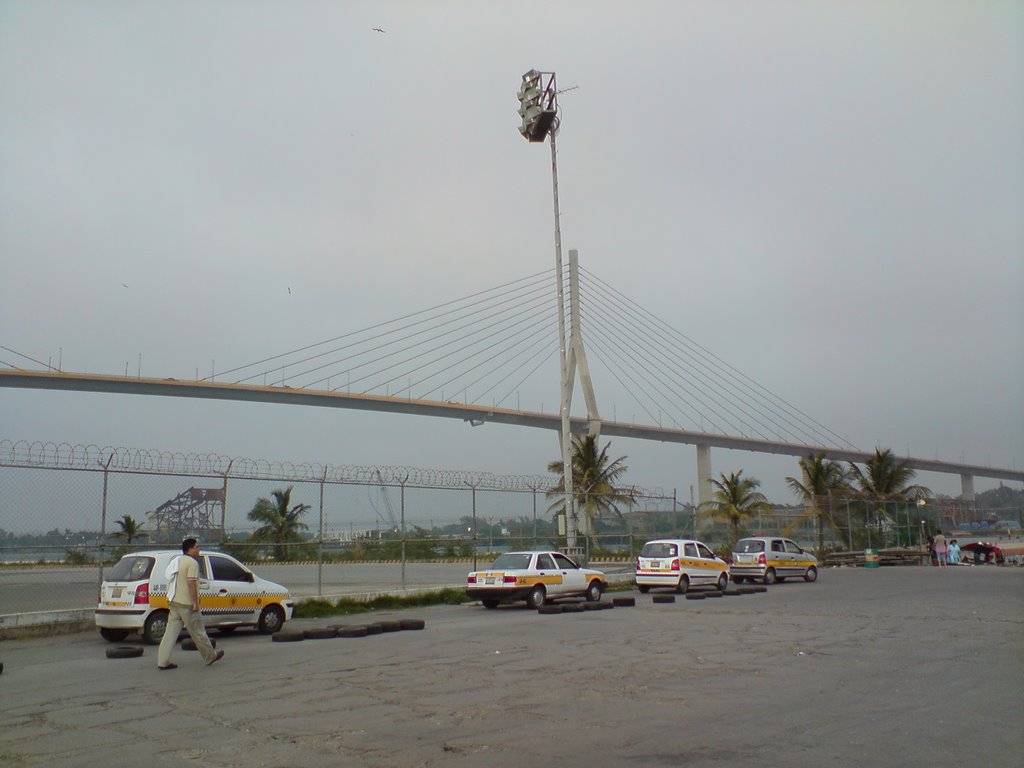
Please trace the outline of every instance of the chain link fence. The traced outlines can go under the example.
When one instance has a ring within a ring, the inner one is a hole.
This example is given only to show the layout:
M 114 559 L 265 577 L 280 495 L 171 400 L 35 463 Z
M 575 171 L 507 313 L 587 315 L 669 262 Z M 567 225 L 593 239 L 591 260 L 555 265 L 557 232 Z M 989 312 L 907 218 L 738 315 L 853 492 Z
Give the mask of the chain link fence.
M 462 583 L 466 572 L 504 550 L 566 547 L 565 525 L 552 510 L 561 506 L 554 475 L 499 475 L 481 472 L 256 461 L 222 456 L 60 444 L 0 441 L 0 614 L 92 606 L 105 570 L 127 552 L 156 548 L 177 548 L 184 536 L 196 536 L 206 548 L 219 549 L 255 566 L 268 578 L 286 584 L 296 596 L 340 594 L 344 591 Z M 921 550 L 930 534 L 958 529 L 983 537 L 1021 526 L 1024 509 L 1000 510 L 983 521 L 943 502 L 912 503 L 822 496 L 812 505 L 776 506 L 739 521 L 736 527 L 713 520 L 694 505 L 678 503 L 675 493 L 634 488 L 636 502 L 628 511 L 595 520 L 592 531 L 583 519 L 575 556 L 584 561 L 622 562 L 624 572 L 647 540 L 670 537 L 697 537 L 725 556 L 736 535 L 783 535 L 820 554 L 894 548 Z M 294 513 L 294 526 L 268 516 L 253 521 L 250 515 L 259 504 L 273 512 Z M 283 511 L 275 493 L 288 495 Z

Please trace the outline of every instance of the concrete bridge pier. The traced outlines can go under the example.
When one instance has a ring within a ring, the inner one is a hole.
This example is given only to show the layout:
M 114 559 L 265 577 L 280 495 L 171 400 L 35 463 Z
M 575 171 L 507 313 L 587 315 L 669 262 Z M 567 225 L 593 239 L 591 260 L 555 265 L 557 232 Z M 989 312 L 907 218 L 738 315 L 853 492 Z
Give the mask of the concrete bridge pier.
M 698 443 L 696 446 L 697 460 L 698 498 L 699 504 L 703 504 L 712 500 L 713 493 L 711 481 L 712 477 L 712 473 L 710 451 L 710 446 Z
M 974 476 L 969 474 L 960 474 L 961 484 L 961 497 L 963 501 L 967 502 L 973 506 L 975 502 Z

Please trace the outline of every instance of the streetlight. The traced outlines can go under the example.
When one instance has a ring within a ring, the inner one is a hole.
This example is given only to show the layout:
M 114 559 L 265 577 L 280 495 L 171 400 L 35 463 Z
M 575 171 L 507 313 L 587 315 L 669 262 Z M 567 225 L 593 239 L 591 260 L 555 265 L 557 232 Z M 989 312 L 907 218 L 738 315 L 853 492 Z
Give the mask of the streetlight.
M 561 246 L 557 167 L 556 135 L 560 126 L 558 114 L 556 79 L 554 72 L 542 72 L 532 68 L 523 75 L 518 97 L 520 104 L 518 112 L 522 120 L 519 132 L 531 143 L 541 143 L 550 136 L 553 199 L 554 205 L 557 313 L 560 351 L 561 433 L 561 444 L 564 484 L 567 547 L 573 551 L 576 546 L 577 521 L 574 505 L 571 452 L 572 448 L 569 412 L 570 386 L 568 374 L 563 282 L 563 264 Z

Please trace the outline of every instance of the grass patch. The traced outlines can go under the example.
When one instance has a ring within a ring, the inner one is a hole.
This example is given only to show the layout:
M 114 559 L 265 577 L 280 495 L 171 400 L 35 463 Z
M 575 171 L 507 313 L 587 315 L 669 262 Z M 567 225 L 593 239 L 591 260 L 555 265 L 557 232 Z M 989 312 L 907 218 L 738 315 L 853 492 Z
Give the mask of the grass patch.
M 467 601 L 465 593 L 458 589 L 451 588 L 405 596 L 382 595 L 370 600 L 358 600 L 350 598 L 340 598 L 334 601 L 319 598 L 306 600 L 297 603 L 292 618 L 314 618 L 365 613 L 377 610 L 395 610 L 436 605 L 461 605 Z

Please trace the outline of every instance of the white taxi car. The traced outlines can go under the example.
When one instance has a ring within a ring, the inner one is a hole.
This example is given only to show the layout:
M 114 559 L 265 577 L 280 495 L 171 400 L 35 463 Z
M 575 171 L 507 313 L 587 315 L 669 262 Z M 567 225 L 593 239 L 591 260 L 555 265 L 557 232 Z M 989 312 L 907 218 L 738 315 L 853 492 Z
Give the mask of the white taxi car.
M 661 539 L 645 543 L 636 561 L 635 581 L 640 592 L 646 593 L 653 587 L 667 587 L 684 594 L 691 586 L 704 586 L 711 585 L 723 590 L 727 588 L 729 579 L 729 568 L 727 563 L 716 555 L 703 542 L 687 539 Z
M 752 537 L 738 540 L 733 549 L 730 570 L 733 580 L 737 582 L 760 579 L 765 585 L 783 581 L 786 577 L 801 577 L 808 582 L 816 581 L 818 563 L 816 557 L 803 549 L 791 540 L 779 537 Z
M 167 627 L 168 609 L 166 568 L 171 561 L 182 554 L 180 549 L 137 552 L 123 556 L 107 574 L 101 585 L 99 601 L 95 613 L 95 621 L 103 638 L 112 642 L 120 642 L 133 632 L 140 632 L 145 642 L 159 644 Z M 228 632 L 240 626 L 255 626 L 260 632 L 268 634 L 278 631 L 292 616 L 294 606 L 287 588 L 257 576 L 233 557 L 222 553 L 203 551 L 198 558 L 200 607 L 205 626 Z
M 581 596 L 592 602 L 599 601 L 607 585 L 607 577 L 602 572 L 581 567 L 564 554 L 556 551 L 525 551 L 505 553 L 496 558 L 487 570 L 471 572 L 467 575 L 466 593 L 468 597 L 481 600 L 484 606 L 491 609 L 496 608 L 502 600 L 525 600 L 529 607 L 538 608 L 547 601 L 562 597 Z

